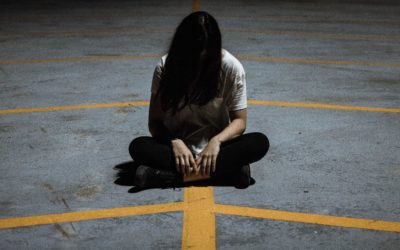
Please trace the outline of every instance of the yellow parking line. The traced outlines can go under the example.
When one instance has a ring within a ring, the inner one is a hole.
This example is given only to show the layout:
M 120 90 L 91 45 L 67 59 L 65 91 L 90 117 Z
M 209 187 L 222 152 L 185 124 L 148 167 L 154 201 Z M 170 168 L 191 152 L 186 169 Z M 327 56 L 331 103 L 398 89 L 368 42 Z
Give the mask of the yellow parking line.
M 54 58 L 32 59 L 10 60 L 0 60 L 0 65 L 8 65 L 23 64 L 46 63 L 59 63 L 68 62 L 91 61 L 105 61 L 122 60 L 141 59 L 156 58 L 160 58 L 160 55 L 149 54 L 147 55 L 118 55 L 112 56 L 114 55 L 106 56 L 92 56 L 74 57 Z
M 188 249 L 211 250 L 216 248 L 216 239 L 215 232 L 216 228 L 215 224 L 214 203 L 213 188 L 209 187 L 194 187 L 190 188 L 185 188 L 184 193 L 184 202 L 185 206 L 183 223 L 182 238 L 182 249 Z
M 390 20 L 391 19 L 347 19 L 324 16 L 302 16 L 264 15 L 260 16 L 252 15 L 218 15 L 218 19 L 222 20 L 225 19 L 235 19 L 250 20 L 256 22 L 268 20 L 268 21 L 301 22 L 327 23 L 342 24 L 351 24 L 374 25 L 389 25 L 398 26 L 400 22 L 394 19 Z M 148 13 L 145 15 L 140 15 L 136 12 L 123 11 L 125 12 L 117 15 L 105 13 L 85 15 L 64 15 L 58 14 L 54 16 L 40 14 L 19 16 L 21 15 L 10 15 L 6 16 L 7 12 L 2 16 L 9 21 L 28 22 L 36 22 L 39 20 L 44 20 L 53 21 L 58 19 L 63 21 L 67 18 L 70 20 L 78 20 L 84 22 L 87 18 L 91 19 L 95 18 L 98 19 L 107 20 L 119 18 L 127 18 L 136 20 L 140 20 L 149 16 L 153 18 L 161 17 L 165 17 L 165 15 L 160 15 L 156 13 Z M 174 17 L 181 18 L 187 14 L 186 12 L 175 12 L 173 13 L 168 13 L 168 17 Z
M 250 104 L 257 105 L 269 105 L 273 106 L 294 107 L 308 108 L 329 109 L 343 110 L 358 111 L 381 112 L 385 112 L 398 113 L 400 112 L 400 108 L 384 108 L 378 107 L 356 106 L 341 105 L 327 104 L 313 103 L 291 102 L 270 101 L 258 100 L 248 100 L 249 105 Z
M 290 63 L 320 64 L 325 65 L 353 65 L 357 66 L 378 67 L 393 67 L 398 68 L 400 67 L 400 63 L 388 63 L 382 62 L 362 61 L 328 60 L 318 59 L 296 58 L 275 57 L 257 56 L 252 56 L 238 55 L 237 58 L 242 60 L 253 61 L 277 62 Z M 160 58 L 162 55 L 149 54 L 147 55 L 127 55 L 105 56 L 97 56 L 75 57 L 58 58 L 36 59 L 8 60 L 0 60 L 0 65 L 30 64 L 37 63 L 57 63 L 68 62 L 91 61 L 103 61 L 126 60 L 137 59 Z
M 134 106 L 145 106 L 149 105 L 149 101 L 134 101 L 132 102 L 124 102 L 108 103 L 86 104 L 74 105 L 60 106 L 44 107 L 22 108 L 10 109 L 0 110 L 0 115 L 1 115 L 20 113 L 45 112 L 51 111 L 72 110 L 86 109 L 105 108 L 123 107 Z
M 228 215 L 245 216 L 255 218 L 259 218 L 283 221 L 306 223 L 341 227 L 356 228 L 400 233 L 400 222 L 396 222 L 377 220 L 333 216 L 314 214 L 295 212 L 284 211 L 264 209 L 227 205 L 215 204 L 215 212 L 218 213 Z
M 378 107 L 356 106 L 335 105 L 331 104 L 308 103 L 296 102 L 284 102 L 278 101 L 256 100 L 248 100 L 248 103 L 252 105 L 267 105 L 271 106 L 294 107 L 307 108 L 328 109 L 358 111 L 377 112 L 381 112 L 400 113 L 400 108 L 384 108 Z M 0 110 L 0 115 L 4 115 L 22 113 L 45 112 L 53 111 L 72 110 L 86 109 L 105 108 L 123 107 L 136 106 L 145 106 L 149 105 L 149 101 L 133 101 L 131 102 L 102 103 L 93 104 L 89 104 L 71 105 L 63 106 L 41 107 L 26 108 L 6 109 Z
M 25 37 L 23 38 L 30 37 L 46 37 L 50 36 L 65 37 L 88 36 L 116 35 L 117 34 L 121 35 L 125 34 L 140 33 L 157 33 L 164 32 L 171 33 L 175 29 L 166 27 L 164 28 L 128 28 L 130 27 L 120 28 L 116 27 L 112 29 L 89 30 L 83 31 L 59 31 L 43 32 L 39 31 L 25 32 L 16 32 L 4 33 L 0 34 L 0 38 L 8 38 Z
M 290 63 L 298 63 L 311 64 L 334 65 L 352 65 L 356 66 L 379 67 L 393 67 L 397 68 L 400 67 L 400 63 L 396 63 L 374 62 L 369 61 L 337 60 L 328 60 L 318 59 L 296 58 L 273 57 L 261 56 L 242 56 L 238 55 L 237 58 L 242 60 L 253 61 L 279 62 Z
M 33 216 L 10 218 L 0 219 L 0 229 L 7 229 L 21 227 L 41 225 L 58 223 L 79 221 L 109 218 L 151 214 L 182 211 L 184 207 L 183 202 L 179 202 L 175 203 L 169 203 L 153 205 L 136 206 L 106 209 L 96 210 L 92 210 L 73 212 L 54 214 L 39 215 Z
M 290 36 L 306 38 L 313 38 L 333 40 L 348 40 L 352 41 L 356 40 L 371 41 L 400 41 L 400 36 L 394 35 L 378 35 L 356 34 L 333 33 L 319 32 L 276 30 L 258 30 L 248 29 L 226 28 L 222 28 L 222 32 L 237 33 L 249 33 L 274 36 Z M 138 33 L 157 33 L 164 32 L 171 33 L 175 30 L 172 28 L 148 28 L 150 29 L 142 28 L 116 28 L 118 27 L 108 30 L 100 29 L 102 30 L 78 31 L 63 31 L 41 32 L 27 32 L 21 33 L 17 32 L 0 34 L 0 38 L 16 38 L 21 37 L 25 38 L 38 37 L 68 37 L 91 36 L 121 35 L 123 35 Z
M 293 16 L 271 15 L 258 16 L 250 15 L 245 16 L 241 15 L 236 16 L 219 16 L 219 18 L 226 18 L 245 19 L 249 19 L 255 22 L 267 20 L 271 21 L 275 21 L 301 22 L 327 23 L 342 24 L 353 24 L 374 25 L 391 25 L 398 26 L 400 23 L 398 20 L 382 19 L 347 19 L 324 16 Z
M 348 40 L 352 41 L 355 40 L 379 41 L 400 41 L 400 36 L 394 35 L 377 35 L 355 34 L 334 33 L 318 32 L 297 31 L 275 30 L 257 30 L 247 29 L 227 28 L 222 31 L 229 32 L 252 33 L 256 34 L 269 35 L 274 35 L 295 36 L 307 38 L 318 38 L 323 39 Z
M 195 12 L 200 10 L 200 0 L 193 0 L 192 3 L 192 11 Z

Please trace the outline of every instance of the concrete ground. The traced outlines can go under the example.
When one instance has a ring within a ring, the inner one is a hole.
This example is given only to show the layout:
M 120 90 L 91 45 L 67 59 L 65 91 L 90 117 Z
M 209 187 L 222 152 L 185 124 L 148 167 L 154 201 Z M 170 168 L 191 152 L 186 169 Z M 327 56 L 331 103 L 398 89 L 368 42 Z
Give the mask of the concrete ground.
M 253 249 L 400 249 L 400 15 L 400 4 L 395 1 L 144 1 L 41 1 L 18 3 L 10 1 L 1 4 L 0 29 L 0 249 Z M 256 184 L 243 190 L 228 186 L 163 189 L 153 189 L 136 192 L 134 187 L 114 184 L 117 171 L 112 167 L 130 160 L 128 145 L 133 138 L 147 134 L 147 102 L 149 97 L 152 74 L 158 58 L 165 53 L 174 30 L 184 16 L 197 9 L 209 11 L 219 22 L 223 36 L 223 47 L 239 58 L 246 69 L 249 101 L 248 132 L 259 131 L 269 136 L 271 147 L 266 157 L 251 166 Z

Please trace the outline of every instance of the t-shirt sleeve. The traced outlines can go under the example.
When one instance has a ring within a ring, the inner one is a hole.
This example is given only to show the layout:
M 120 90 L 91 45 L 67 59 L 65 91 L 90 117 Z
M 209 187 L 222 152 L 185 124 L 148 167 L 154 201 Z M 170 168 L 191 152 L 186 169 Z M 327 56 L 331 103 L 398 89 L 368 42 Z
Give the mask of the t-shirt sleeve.
M 162 58 L 157 64 L 154 70 L 152 82 L 151 88 L 151 92 L 152 94 L 156 94 L 158 90 L 160 81 L 161 80 L 161 76 L 163 68 Z
M 235 111 L 247 108 L 247 103 L 246 82 L 246 75 L 244 70 L 242 66 L 240 65 L 238 69 L 234 74 L 232 78 L 234 81 L 233 83 L 231 97 L 228 105 L 229 111 Z

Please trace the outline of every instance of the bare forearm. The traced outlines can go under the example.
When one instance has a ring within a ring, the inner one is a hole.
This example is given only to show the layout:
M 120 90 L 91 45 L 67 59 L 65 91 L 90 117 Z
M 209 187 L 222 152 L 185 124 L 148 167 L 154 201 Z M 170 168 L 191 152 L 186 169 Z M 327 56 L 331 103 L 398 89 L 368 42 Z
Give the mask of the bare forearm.
M 234 119 L 225 129 L 211 139 L 215 139 L 222 143 L 223 142 L 230 140 L 244 133 L 246 127 L 246 123 L 245 120 L 241 119 Z

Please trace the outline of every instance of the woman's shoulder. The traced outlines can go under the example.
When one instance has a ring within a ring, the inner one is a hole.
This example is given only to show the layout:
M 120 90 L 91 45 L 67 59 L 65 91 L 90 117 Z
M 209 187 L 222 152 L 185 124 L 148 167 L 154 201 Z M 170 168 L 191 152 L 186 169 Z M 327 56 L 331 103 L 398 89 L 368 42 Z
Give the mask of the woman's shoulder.
M 168 54 L 164 54 L 159 60 L 157 64 L 158 67 L 163 68 L 165 64 L 166 60 Z
M 166 62 L 167 54 L 166 54 L 162 56 L 161 57 L 158 61 L 156 65 L 155 70 L 159 73 L 161 73 L 163 70 Z
M 226 49 L 222 49 L 222 61 L 221 67 L 223 71 L 231 73 L 240 74 L 244 73 L 244 68 L 240 61 L 233 55 L 228 51 Z

